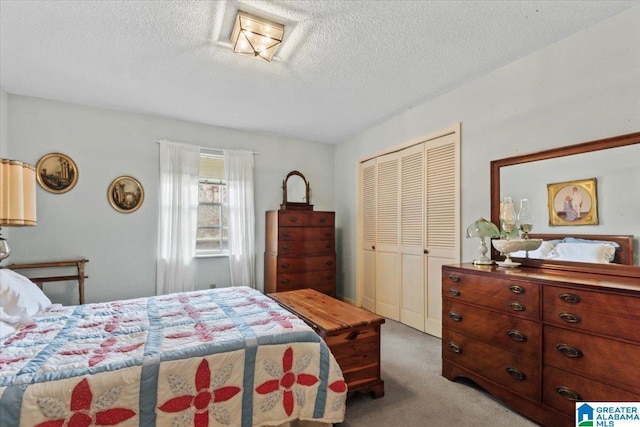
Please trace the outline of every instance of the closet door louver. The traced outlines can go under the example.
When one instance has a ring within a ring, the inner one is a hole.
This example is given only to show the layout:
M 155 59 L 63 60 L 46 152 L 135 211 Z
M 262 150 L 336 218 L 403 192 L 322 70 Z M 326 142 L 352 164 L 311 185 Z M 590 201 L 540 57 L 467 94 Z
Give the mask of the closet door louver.
M 399 320 L 400 288 L 399 278 L 400 259 L 398 251 L 399 235 L 399 217 L 398 213 L 399 199 L 399 156 L 396 152 L 388 155 L 382 156 L 377 159 L 377 172 L 376 193 L 377 197 L 376 218 L 375 283 L 376 313 L 393 320 Z
M 460 213 L 459 199 L 460 187 L 459 168 L 460 164 L 459 145 L 459 135 L 451 134 L 427 142 L 425 146 L 426 170 L 426 188 L 425 192 L 426 212 L 426 221 L 425 238 L 427 254 L 427 271 L 425 332 L 441 337 L 441 314 L 442 308 L 441 285 L 441 269 L 442 265 L 460 262 Z
M 363 270 L 362 307 L 373 312 L 376 312 L 375 281 L 376 283 L 375 272 L 376 217 L 376 159 L 372 159 L 362 164 L 362 177 L 361 204 L 363 223 L 362 241 L 361 248 L 363 255 Z
M 425 312 L 425 267 L 424 244 L 424 182 L 425 178 L 424 167 L 424 144 L 420 144 L 400 151 L 400 208 L 399 212 L 400 222 L 401 289 L 400 321 L 419 330 L 424 330 Z

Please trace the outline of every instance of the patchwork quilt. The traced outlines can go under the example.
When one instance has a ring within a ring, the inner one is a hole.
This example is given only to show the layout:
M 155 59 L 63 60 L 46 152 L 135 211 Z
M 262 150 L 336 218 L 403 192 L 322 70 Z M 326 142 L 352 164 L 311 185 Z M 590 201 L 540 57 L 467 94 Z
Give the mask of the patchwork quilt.
M 248 287 L 235 287 L 68 307 L 54 306 L 36 316 L 36 323 L 5 337 L 0 348 L 0 425 L 5 426 L 78 426 L 99 425 L 136 426 L 242 426 L 275 425 L 295 419 L 335 423 L 343 421 L 347 388 L 340 369 L 325 343 L 301 320 L 261 293 Z

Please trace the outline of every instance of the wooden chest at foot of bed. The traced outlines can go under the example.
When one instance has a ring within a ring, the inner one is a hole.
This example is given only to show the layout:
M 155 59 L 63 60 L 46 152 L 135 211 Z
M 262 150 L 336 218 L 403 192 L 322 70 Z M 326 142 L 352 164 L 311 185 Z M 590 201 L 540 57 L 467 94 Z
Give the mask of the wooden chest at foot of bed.
M 380 327 L 386 320 L 368 311 L 341 301 L 311 289 L 301 289 L 292 291 L 273 293 L 268 295 L 281 305 L 301 318 L 308 324 L 325 340 L 341 369 L 348 386 L 349 394 L 358 391 L 369 392 L 375 398 L 382 397 L 384 393 L 384 384 L 380 376 Z

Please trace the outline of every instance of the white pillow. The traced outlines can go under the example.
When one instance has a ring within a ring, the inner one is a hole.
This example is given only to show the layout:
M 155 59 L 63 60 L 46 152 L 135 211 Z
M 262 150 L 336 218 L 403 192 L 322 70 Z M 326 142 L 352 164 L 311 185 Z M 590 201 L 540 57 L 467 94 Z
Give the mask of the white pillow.
M 606 244 L 580 243 L 563 243 L 558 243 L 548 258 L 554 260 L 583 262 L 596 263 L 609 263 L 615 255 L 615 249 L 612 245 Z
M 547 257 L 549 253 L 553 250 L 557 242 L 558 241 L 543 241 L 540 247 L 533 251 L 528 252 L 528 257 L 531 259 L 543 259 Z M 526 258 L 527 254 L 524 250 L 522 251 L 518 251 L 510 254 L 511 257 Z
M 5 269 L 0 269 L 0 305 L 4 310 L 7 315 L 12 316 L 20 314 L 23 309 L 27 315 L 31 316 L 42 310 L 47 308 L 52 305 L 50 300 L 38 287 L 38 286 L 27 278 L 11 270 Z

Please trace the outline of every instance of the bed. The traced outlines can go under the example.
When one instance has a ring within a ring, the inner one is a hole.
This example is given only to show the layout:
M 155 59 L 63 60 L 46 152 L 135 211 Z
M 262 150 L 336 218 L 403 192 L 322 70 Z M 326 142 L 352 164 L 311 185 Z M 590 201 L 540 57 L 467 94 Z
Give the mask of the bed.
M 2 426 L 116 425 L 121 426 L 231 426 L 280 425 L 293 420 L 309 420 L 329 424 L 343 421 L 347 388 L 340 369 L 325 343 L 301 320 L 258 291 L 247 287 L 226 288 L 75 306 L 52 305 L 35 285 L 10 270 L 1 270 L 3 319 L 0 353 L 0 413 Z M 9 295 L 22 285 L 28 286 L 28 295 Z M 28 281 L 35 289 L 24 283 L 9 288 L 14 279 Z

